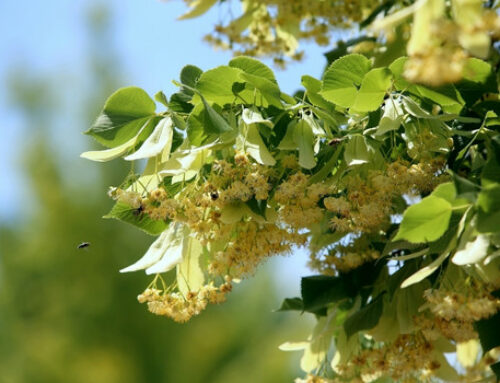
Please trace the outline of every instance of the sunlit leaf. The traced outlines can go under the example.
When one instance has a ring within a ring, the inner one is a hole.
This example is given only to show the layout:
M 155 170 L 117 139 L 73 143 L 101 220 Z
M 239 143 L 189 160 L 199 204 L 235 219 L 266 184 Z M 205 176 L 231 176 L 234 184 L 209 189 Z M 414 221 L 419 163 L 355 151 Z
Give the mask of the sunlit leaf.
M 365 75 L 369 72 L 371 65 L 369 60 L 364 56 L 357 54 L 352 54 L 341 58 L 333 62 L 324 74 L 322 91 L 320 93 L 325 99 L 343 107 L 350 108 L 354 103 L 359 89 Z
M 450 254 L 445 252 L 428 265 L 424 267 L 408 278 L 401 284 L 401 288 L 405 288 L 420 282 L 435 272 L 441 265 Z
M 313 133 L 312 128 L 306 120 L 303 119 L 298 122 L 293 131 L 293 137 L 294 141 L 298 147 L 299 153 L 299 162 L 300 166 L 307 169 L 311 169 L 316 166 L 316 160 L 314 154 L 314 137 Z
M 402 221 L 398 232 L 394 240 L 399 240 L 403 239 L 413 243 L 422 243 L 435 241 L 443 235 L 448 227 L 452 211 L 452 205 L 444 199 L 434 196 L 430 196 L 425 198 L 420 202 L 409 207 L 404 213 Z
M 164 231 L 168 225 L 167 222 L 159 220 L 153 220 L 139 210 L 131 207 L 126 204 L 121 202 L 117 202 L 113 207 L 109 213 L 102 218 L 113 218 L 131 224 L 136 227 L 145 232 L 152 235 L 158 235 Z
M 101 113 L 89 130 L 84 133 L 90 135 L 103 145 L 112 148 L 123 144 L 135 136 L 148 120 L 154 115 L 156 107 L 155 103 L 144 90 L 136 87 L 128 87 L 120 89 L 111 95 L 107 100 Z

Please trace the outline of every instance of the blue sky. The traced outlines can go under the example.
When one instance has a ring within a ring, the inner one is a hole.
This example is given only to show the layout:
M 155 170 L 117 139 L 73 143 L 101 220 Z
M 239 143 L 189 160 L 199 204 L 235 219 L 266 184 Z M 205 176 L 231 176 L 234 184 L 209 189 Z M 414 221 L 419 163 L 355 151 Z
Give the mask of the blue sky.
M 28 137 L 19 116 L 9 106 L 5 85 L 10 71 L 17 67 L 21 67 L 28 71 L 27 76 L 39 73 L 50 75 L 64 87 L 67 79 L 80 78 L 85 72 L 86 56 L 85 14 L 94 2 L 87 0 L 1 0 L 0 5 L 0 110 L 2 139 L 0 143 L 0 220 L 9 220 L 18 216 L 21 204 L 23 184 L 19 169 L 20 149 Z M 229 51 L 215 51 L 202 40 L 203 35 L 209 32 L 218 20 L 221 10 L 216 8 L 204 16 L 193 20 L 177 21 L 177 17 L 186 11 L 185 4 L 179 0 L 166 1 L 152 0 L 102 0 L 98 2 L 109 7 L 112 15 L 113 43 L 117 49 L 123 74 L 123 85 L 135 85 L 143 88 L 152 95 L 162 89 L 167 95 L 176 90 L 171 80 L 176 78 L 185 64 L 194 64 L 205 70 L 228 62 L 232 58 Z M 304 62 L 291 65 L 285 72 L 275 68 L 277 78 L 283 90 L 290 93 L 299 88 L 301 75 L 308 74 L 319 77 L 325 63 L 321 50 L 312 44 L 306 46 L 307 54 Z M 78 151 L 90 143 L 81 136 L 64 137 L 65 142 L 73 142 Z M 65 123 L 79 126 L 82 122 L 77 115 L 66 114 Z M 79 89 L 67 89 L 69 95 Z

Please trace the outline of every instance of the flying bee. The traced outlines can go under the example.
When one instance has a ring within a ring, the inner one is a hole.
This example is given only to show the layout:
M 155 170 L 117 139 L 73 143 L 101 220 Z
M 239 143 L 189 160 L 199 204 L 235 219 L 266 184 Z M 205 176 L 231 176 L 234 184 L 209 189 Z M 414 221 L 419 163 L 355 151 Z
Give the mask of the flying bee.
M 89 247 L 90 246 L 90 242 L 84 242 L 80 243 L 77 247 L 77 249 L 84 249 Z

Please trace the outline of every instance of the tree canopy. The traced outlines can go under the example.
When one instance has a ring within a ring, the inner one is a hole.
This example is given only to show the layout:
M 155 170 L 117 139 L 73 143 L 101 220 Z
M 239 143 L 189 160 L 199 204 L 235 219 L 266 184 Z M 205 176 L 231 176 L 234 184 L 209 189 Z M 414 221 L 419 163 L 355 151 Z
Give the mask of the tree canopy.
M 313 275 L 302 279 L 300 297 L 286 299 L 280 309 L 314 314 L 318 322 L 307 340 L 282 344 L 282 350 L 303 350 L 301 365 L 308 382 L 470 381 L 500 377 L 500 313 L 500 101 L 498 95 L 498 54 L 494 46 L 500 30 L 496 1 L 467 0 L 365 1 L 241 0 L 242 12 L 217 26 L 207 40 L 236 53 L 228 64 L 205 71 L 188 64 L 174 82 L 180 90 L 169 97 L 160 91 L 153 97 L 137 87 L 120 88 L 108 98 L 98 118 L 86 133 L 107 149 L 82 153 L 82 157 L 101 162 L 122 158 L 131 164 L 130 174 L 121 184 L 111 187 L 108 194 L 116 202 L 106 217 L 122 220 L 156 237 L 144 256 L 121 272 L 144 270 L 152 281 L 138 298 L 153 313 L 184 323 L 210 305 L 224 302 L 236 282 L 253 275 L 266 258 L 292 252 L 298 247 L 308 247 Z M 304 74 L 294 96 L 282 92 L 271 68 L 251 56 L 273 56 L 277 65 L 301 58 L 300 40 L 310 39 L 327 46 L 338 29 L 352 29 L 357 37 L 338 44 L 325 55 L 330 63 L 320 79 Z M 213 0 L 193 0 L 184 18 L 200 16 L 213 6 L 227 7 L 230 16 L 233 3 Z M 461 366 L 452 367 L 446 354 L 454 352 Z M 136 172 L 135 161 L 146 160 L 144 171 Z M 176 272 L 174 282 L 164 276 Z

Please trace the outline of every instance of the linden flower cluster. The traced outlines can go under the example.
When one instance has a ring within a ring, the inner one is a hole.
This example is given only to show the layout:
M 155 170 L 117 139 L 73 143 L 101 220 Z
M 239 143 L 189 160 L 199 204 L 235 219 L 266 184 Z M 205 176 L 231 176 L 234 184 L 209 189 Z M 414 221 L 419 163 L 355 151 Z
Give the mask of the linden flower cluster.
M 379 348 L 372 348 L 363 350 L 344 365 L 337 366 L 338 372 L 342 378 L 347 379 L 361 378 L 362 382 L 368 382 L 384 376 L 390 377 L 396 381 L 401 380 L 407 382 L 419 382 L 428 375 L 439 368 L 440 364 L 435 358 L 432 344 L 419 334 L 405 334 L 399 335 L 394 342 L 388 343 Z
M 205 40 L 218 48 L 234 50 L 235 55 L 266 56 L 273 56 L 276 64 L 281 67 L 285 65 L 284 55 L 297 61 L 302 60 L 303 52 L 297 50 L 299 39 L 313 39 L 319 46 L 328 46 L 332 32 L 334 28 L 348 28 L 370 14 L 383 1 L 375 0 L 344 0 L 336 1 L 276 0 L 242 0 L 243 14 L 240 18 L 232 19 L 227 25 L 217 24 L 213 33 L 206 36 Z
M 239 278 L 253 274 L 256 268 L 263 260 L 275 255 L 285 254 L 290 252 L 293 245 L 300 246 L 304 245 L 307 239 L 305 235 L 294 233 L 278 227 L 274 224 L 261 224 L 251 221 L 239 223 L 235 234 L 233 230 L 234 226 L 228 225 L 231 230 L 223 230 L 218 232 L 219 235 L 214 238 L 214 242 L 220 243 L 227 242 L 224 250 L 216 252 L 208 267 L 208 272 L 214 275 L 228 274 L 235 278 Z
M 382 229 L 389 223 L 390 215 L 394 213 L 393 202 L 394 197 L 409 193 L 419 194 L 431 190 L 438 184 L 445 180 L 441 177 L 436 177 L 436 173 L 442 170 L 444 163 L 442 159 L 437 158 L 428 162 L 411 165 L 403 161 L 397 161 L 389 164 L 385 172 L 377 171 L 372 171 L 366 179 L 362 178 L 358 175 L 345 177 L 340 186 L 340 191 L 345 195 L 340 197 L 329 197 L 324 200 L 324 204 L 327 210 L 336 215 L 330 220 L 331 228 L 342 232 L 376 232 Z
M 424 297 L 430 305 L 430 309 L 433 314 L 447 321 L 456 320 L 462 322 L 474 322 L 494 315 L 500 308 L 500 300 L 494 297 L 486 291 L 478 288 L 468 291 L 469 294 L 454 291 L 434 290 L 425 290 Z
M 348 245 L 337 245 L 330 249 L 325 257 L 320 259 L 317 254 L 318 253 L 311 252 L 309 266 L 324 275 L 335 275 L 339 272 L 342 273 L 346 273 L 359 267 L 365 263 L 373 261 L 380 257 L 380 252 L 370 247 L 369 240 L 366 236 L 361 236 Z
M 324 198 L 323 203 L 327 211 L 334 214 L 330 221 L 330 226 L 333 231 L 344 233 L 358 233 L 371 234 L 386 230 L 390 222 L 390 217 L 394 212 L 393 199 L 404 194 L 418 194 L 432 190 L 440 183 L 445 181 L 446 176 L 438 174 L 443 171 L 444 161 L 440 158 L 435 158 L 428 162 L 410 165 L 403 161 L 397 161 L 389 164 L 385 172 L 377 171 L 371 171 L 366 179 L 357 176 L 346 176 L 335 192 L 344 196 Z M 328 250 L 327 254 L 321 255 L 320 251 L 312 251 L 309 266 L 322 274 L 335 275 L 339 272 L 348 272 L 367 262 L 375 260 L 380 256 L 379 252 L 369 246 L 370 241 L 368 237 L 363 236 L 347 246 L 338 244 Z
M 456 342 L 463 342 L 478 338 L 478 334 L 474 329 L 473 322 L 466 322 L 455 320 L 456 319 L 448 320 L 444 319 L 437 316 L 429 317 L 421 315 L 414 318 L 415 325 L 422 330 L 420 331 L 427 341 L 433 341 L 443 336 L 446 338 Z
M 435 174 L 442 166 L 442 160 L 434 160 L 426 164 L 410 165 L 401 161 L 390 164 L 385 172 L 372 172 L 367 180 L 354 176 L 347 176 L 339 185 L 333 186 L 325 182 L 311 183 L 309 176 L 301 172 L 295 156 L 287 156 L 282 159 L 282 169 L 290 174 L 283 179 L 278 170 L 252 162 L 245 153 L 236 152 L 232 158 L 214 161 L 210 173 L 203 175 L 186 184 L 180 192 L 171 195 L 162 185 L 144 195 L 134 191 L 113 188 L 110 193 L 113 198 L 130 206 L 137 215 L 147 215 L 150 219 L 183 223 L 192 235 L 208 250 L 207 269 L 208 282 L 198 291 L 190 292 L 188 296 L 181 295 L 174 287 L 163 291 L 149 290 L 140 296 L 140 300 L 148 303 L 149 310 L 156 314 L 170 317 L 177 321 L 185 321 L 201 312 L 208 303 L 220 302 L 231 289 L 228 283 L 217 286 L 215 281 L 221 278 L 240 279 L 253 274 L 260 263 L 270 257 L 289 253 L 294 246 L 304 246 L 307 240 L 307 233 L 303 230 L 321 222 L 325 216 L 333 216 L 330 221 L 332 229 L 342 232 L 372 233 L 382 230 L 389 221 L 393 196 L 413 191 L 419 193 L 430 190 L 436 185 Z M 348 271 L 380 257 L 379 252 L 369 247 L 369 240 L 363 237 L 353 245 L 334 248 L 326 258 L 311 264 L 326 274 Z M 246 204 L 249 200 L 264 201 L 265 215 L 259 215 Z
M 473 56 L 487 58 L 492 39 L 497 40 L 500 34 L 500 19 L 494 11 L 484 9 L 480 1 L 473 2 L 457 1 L 452 4 L 453 12 L 453 20 L 446 19 L 444 1 L 441 8 L 438 6 L 432 10 L 434 20 L 428 19 L 429 15 L 424 8 L 433 6 L 431 1 L 417 12 L 411 39 L 408 46 L 409 59 L 406 65 L 404 74 L 407 79 L 413 82 L 421 83 L 432 86 L 439 86 L 444 84 L 458 82 L 463 78 L 468 57 Z M 425 15 L 420 16 L 419 11 Z
M 280 206 L 279 214 L 281 221 L 287 225 L 293 230 L 309 227 L 313 224 L 320 222 L 323 217 L 324 211 L 318 204 L 321 198 L 329 194 L 331 188 L 323 183 L 316 183 L 309 185 L 309 177 L 299 171 L 289 177 L 286 181 L 282 182 L 275 192 L 274 199 Z
M 206 308 L 208 303 L 215 304 L 223 303 L 226 299 L 226 294 L 232 290 L 232 285 L 229 278 L 227 282 L 218 287 L 211 283 L 201 287 L 200 291 L 190 292 L 185 296 L 178 292 L 168 293 L 155 288 L 149 288 L 137 297 L 140 303 L 147 303 L 149 311 L 154 314 L 168 317 L 177 322 L 183 323 L 188 321 L 192 317 L 200 314 Z

